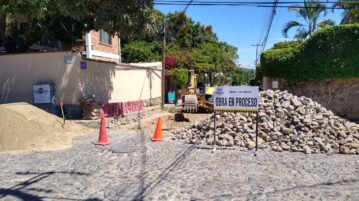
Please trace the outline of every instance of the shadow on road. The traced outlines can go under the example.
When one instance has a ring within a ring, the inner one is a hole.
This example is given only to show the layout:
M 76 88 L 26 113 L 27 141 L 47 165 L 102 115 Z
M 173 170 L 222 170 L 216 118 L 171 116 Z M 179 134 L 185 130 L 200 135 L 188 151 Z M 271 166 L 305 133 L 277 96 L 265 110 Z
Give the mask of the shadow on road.
M 20 175 L 36 175 L 29 179 L 19 183 L 9 188 L 0 188 L 0 199 L 5 197 L 8 196 L 17 198 L 21 200 L 28 201 L 41 201 L 46 198 L 48 199 L 61 200 L 79 200 L 81 199 L 76 199 L 60 197 L 40 196 L 34 194 L 40 192 L 47 194 L 55 192 L 51 189 L 29 188 L 32 184 L 34 184 L 55 174 L 66 174 L 73 175 L 88 176 L 89 174 L 81 172 L 69 171 L 62 171 L 58 172 L 54 171 L 49 171 L 47 172 L 40 173 L 30 172 L 18 172 L 15 174 Z M 96 201 L 100 199 L 95 198 L 91 198 L 86 200 L 87 201 Z
M 192 151 L 195 149 L 195 145 L 187 146 L 181 150 L 173 157 L 166 159 L 169 160 L 173 159 L 173 162 L 163 169 L 163 170 L 153 181 L 146 185 L 146 173 L 148 158 L 147 153 L 146 140 L 146 135 L 142 128 L 141 123 L 142 118 L 140 118 L 138 128 L 141 132 L 140 136 L 141 140 L 141 152 L 140 183 L 140 191 L 139 191 L 134 195 L 133 200 L 142 200 L 166 178 L 171 172 L 173 170 L 184 162 L 184 160 L 190 153 Z M 165 162 L 163 161 L 159 161 L 159 163 Z M 160 165 L 162 164 L 157 164 Z

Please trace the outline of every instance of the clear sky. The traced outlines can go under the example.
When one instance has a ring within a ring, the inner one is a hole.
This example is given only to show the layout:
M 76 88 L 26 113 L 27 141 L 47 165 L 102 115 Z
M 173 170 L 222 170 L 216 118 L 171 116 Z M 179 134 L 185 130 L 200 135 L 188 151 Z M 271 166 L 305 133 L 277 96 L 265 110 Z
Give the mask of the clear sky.
M 186 14 L 191 17 L 194 21 L 198 21 L 206 25 L 212 25 L 214 31 L 217 35 L 220 41 L 225 41 L 238 48 L 239 60 L 241 67 L 250 68 L 254 68 L 256 47 L 251 45 L 259 43 L 262 34 L 267 24 L 268 18 L 271 8 L 243 7 L 213 6 L 190 6 L 187 11 Z M 287 11 L 287 8 L 277 8 L 277 13 L 275 16 L 267 44 L 266 49 L 271 47 L 276 42 L 286 40 L 290 40 L 293 38 L 284 38 L 282 34 L 282 29 L 286 22 L 293 20 L 301 21 L 301 18 L 297 17 L 295 13 Z M 160 6 L 156 5 L 155 8 L 165 13 L 179 11 L 183 11 L 185 6 L 162 5 Z M 337 11 L 334 13 L 329 9 L 326 16 L 320 19 L 333 19 L 338 25 L 341 18 L 341 11 Z M 293 37 L 295 31 L 294 27 L 293 30 L 289 32 L 289 37 Z M 268 2 L 273 0 L 264 0 Z

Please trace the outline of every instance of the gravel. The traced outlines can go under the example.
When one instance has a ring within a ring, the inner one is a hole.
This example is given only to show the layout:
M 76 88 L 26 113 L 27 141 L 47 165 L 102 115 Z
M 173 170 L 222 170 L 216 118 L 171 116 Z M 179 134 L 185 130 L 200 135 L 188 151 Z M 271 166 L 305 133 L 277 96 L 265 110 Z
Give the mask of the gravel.
M 277 152 L 287 151 L 296 152 L 302 152 L 307 154 L 314 153 L 326 153 L 359 154 L 359 125 L 348 121 L 335 115 L 330 111 L 323 107 L 318 103 L 306 97 L 298 97 L 285 91 L 276 91 L 268 90 L 260 93 L 260 99 L 261 99 L 259 115 L 259 142 L 260 148 L 264 148 L 268 147 Z M 214 117 L 217 121 L 216 130 L 216 141 L 218 146 L 239 146 L 248 148 L 250 150 L 254 148 L 256 124 L 256 113 L 228 113 L 226 112 L 217 114 L 202 122 L 197 122 L 189 127 L 173 131 L 173 140 L 182 139 L 191 144 L 203 144 L 212 145 L 214 142 Z
M 274 152 L 267 149 L 259 150 L 258 156 L 254 157 L 253 151 L 241 151 L 241 147 L 237 146 L 230 148 L 219 148 L 215 153 L 211 153 L 211 146 L 187 144 L 182 141 L 173 141 L 168 138 L 163 142 L 150 143 L 151 132 L 147 134 L 133 133 L 129 134 L 122 130 L 108 129 L 109 139 L 112 143 L 109 147 L 96 147 L 93 143 L 99 138 L 96 133 L 76 138 L 72 148 L 60 151 L 40 152 L 34 152 L 26 154 L 0 154 L 0 200 L 172 200 L 289 200 L 345 200 L 356 200 L 359 196 L 359 158 L 354 155 L 336 155 L 318 154 L 306 155 L 301 153 L 279 152 Z

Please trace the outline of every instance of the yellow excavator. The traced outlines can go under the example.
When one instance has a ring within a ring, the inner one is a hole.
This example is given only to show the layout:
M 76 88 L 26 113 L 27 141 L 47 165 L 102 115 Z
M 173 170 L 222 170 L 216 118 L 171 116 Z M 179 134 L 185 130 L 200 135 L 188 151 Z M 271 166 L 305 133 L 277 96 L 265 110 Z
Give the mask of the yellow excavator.
M 192 70 L 190 72 L 190 84 L 186 90 L 185 91 L 185 96 L 184 100 L 183 109 L 186 112 L 213 112 L 213 101 L 212 97 L 214 92 L 214 88 L 209 86 L 209 82 L 203 85 L 204 89 L 198 88 L 197 78 L 197 74 Z

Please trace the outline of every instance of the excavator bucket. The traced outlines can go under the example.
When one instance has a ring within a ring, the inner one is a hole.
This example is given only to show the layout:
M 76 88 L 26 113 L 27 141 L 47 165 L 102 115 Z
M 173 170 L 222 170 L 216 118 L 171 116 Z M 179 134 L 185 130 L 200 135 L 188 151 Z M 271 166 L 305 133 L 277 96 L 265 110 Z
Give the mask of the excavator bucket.
M 196 95 L 185 95 L 184 111 L 187 112 L 197 112 L 198 108 L 198 100 Z

